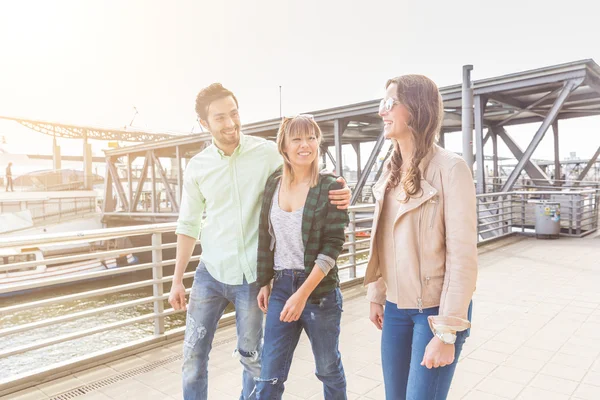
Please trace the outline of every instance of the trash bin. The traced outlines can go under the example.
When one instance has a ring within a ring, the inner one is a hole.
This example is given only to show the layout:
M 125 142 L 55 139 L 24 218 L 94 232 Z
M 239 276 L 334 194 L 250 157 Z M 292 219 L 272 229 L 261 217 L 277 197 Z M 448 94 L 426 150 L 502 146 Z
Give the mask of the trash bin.
M 536 238 L 551 239 L 555 239 L 559 237 L 560 233 L 560 202 L 541 201 L 536 204 L 536 219 L 535 230 Z

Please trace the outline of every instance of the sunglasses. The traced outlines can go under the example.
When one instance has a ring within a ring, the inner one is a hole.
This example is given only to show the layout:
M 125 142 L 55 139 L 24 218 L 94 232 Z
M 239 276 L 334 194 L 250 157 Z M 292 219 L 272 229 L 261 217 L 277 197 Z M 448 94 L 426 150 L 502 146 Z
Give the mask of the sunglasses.
M 390 112 L 394 106 L 400 102 L 392 98 L 388 98 L 386 99 L 382 99 L 379 106 L 379 112 Z
M 314 121 L 314 116 L 310 114 L 296 114 L 298 115 L 289 116 L 285 116 L 283 117 L 283 121 L 293 120 L 293 119 L 297 118 L 302 117 L 310 119 Z

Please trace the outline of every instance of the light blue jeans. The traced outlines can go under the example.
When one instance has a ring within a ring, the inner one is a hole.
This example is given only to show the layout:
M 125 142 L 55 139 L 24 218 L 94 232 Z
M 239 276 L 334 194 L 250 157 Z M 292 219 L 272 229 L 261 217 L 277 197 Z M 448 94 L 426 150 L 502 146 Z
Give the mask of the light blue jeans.
M 430 328 L 427 319 L 429 315 L 438 315 L 439 307 L 428 308 L 421 311 L 414 309 L 398 309 L 395 303 L 386 302 L 381 343 L 381 353 L 386 399 L 401 400 L 442 400 L 446 399 L 461 351 L 466 339 L 470 335 L 470 330 L 458 332 L 455 344 L 455 359 L 453 363 L 447 366 L 429 369 L 420 365 L 424 355 L 426 347 L 433 337 L 433 333 Z M 472 302 L 468 312 L 469 321 L 471 319 Z
M 204 264 L 200 263 L 196 271 L 188 305 L 186 327 L 184 343 L 184 357 L 182 371 L 184 400 L 206 400 L 208 389 L 208 361 L 214 335 L 220 318 L 229 302 L 233 303 L 236 311 L 237 347 L 234 354 L 238 356 L 244 368 L 242 384 L 241 400 L 256 399 L 254 379 L 260 377 L 260 371 L 262 347 L 262 330 L 263 314 L 258 306 L 257 297 L 259 289 L 256 283 L 236 285 L 228 285 L 215 280 L 206 269 Z
M 284 390 L 284 384 L 287 380 L 294 353 L 302 331 L 305 331 L 310 341 L 316 365 L 315 375 L 323 384 L 323 399 L 328 400 L 346 400 L 346 380 L 340 354 L 338 349 L 342 308 L 342 292 L 337 288 L 317 299 L 308 301 L 298 321 L 290 322 L 283 322 L 278 319 L 287 301 L 306 280 L 306 272 L 287 269 L 275 272 L 272 294 L 269 300 L 265 329 L 265 337 L 262 373 L 257 382 L 257 400 L 281 400 Z

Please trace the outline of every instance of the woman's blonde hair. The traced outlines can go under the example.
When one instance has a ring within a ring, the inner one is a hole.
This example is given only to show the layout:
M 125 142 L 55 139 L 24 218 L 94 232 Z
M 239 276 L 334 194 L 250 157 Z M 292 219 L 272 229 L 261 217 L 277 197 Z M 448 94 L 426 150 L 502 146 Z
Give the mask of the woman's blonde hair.
M 286 140 L 292 139 L 298 137 L 308 137 L 315 135 L 318 145 L 319 150 L 322 138 L 322 134 L 318 125 L 310 115 L 300 115 L 293 117 L 283 117 L 277 136 L 277 141 L 278 149 L 284 160 L 283 169 L 285 179 L 287 176 L 287 181 L 282 182 L 288 186 L 295 180 L 293 169 L 289 158 L 284 150 L 286 144 Z M 310 187 L 316 186 L 319 179 L 319 153 L 311 165 L 311 172 Z
M 405 202 L 412 197 L 419 197 L 421 190 L 421 172 L 418 167 L 422 160 L 433 147 L 436 141 L 440 131 L 444 114 L 442 97 L 435 83 L 430 79 L 422 75 L 405 75 L 388 80 L 386 84 L 386 90 L 392 83 L 397 85 L 397 99 L 399 103 L 405 106 L 410 116 L 407 125 L 412 135 L 414 146 L 411 162 L 405 175 L 401 178 L 402 157 L 398 143 L 394 140 L 394 148 L 388 168 L 391 172 L 387 189 L 393 189 L 401 183 L 406 194 Z

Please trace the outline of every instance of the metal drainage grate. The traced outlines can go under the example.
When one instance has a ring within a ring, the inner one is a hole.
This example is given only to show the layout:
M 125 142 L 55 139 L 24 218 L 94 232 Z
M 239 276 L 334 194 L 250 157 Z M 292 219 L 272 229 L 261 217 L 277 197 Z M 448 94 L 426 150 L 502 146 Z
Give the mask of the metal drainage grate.
M 51 398 L 50 400 L 66 400 L 75 398 L 79 396 L 84 395 L 109 385 L 153 370 L 165 365 L 181 359 L 183 355 L 174 355 L 144 366 L 132 369 L 114 376 L 85 385 Z
M 183 356 L 181 354 L 167 357 L 142 367 L 134 368 L 125 372 L 116 375 L 112 377 L 107 378 L 88 384 L 79 387 L 51 398 L 50 400 L 66 400 L 75 398 L 79 396 L 84 395 L 104 387 L 153 370 L 167 364 L 180 360 Z M 213 348 L 223 344 L 229 343 L 235 340 L 237 336 L 233 335 L 222 339 L 218 341 L 213 341 Z

